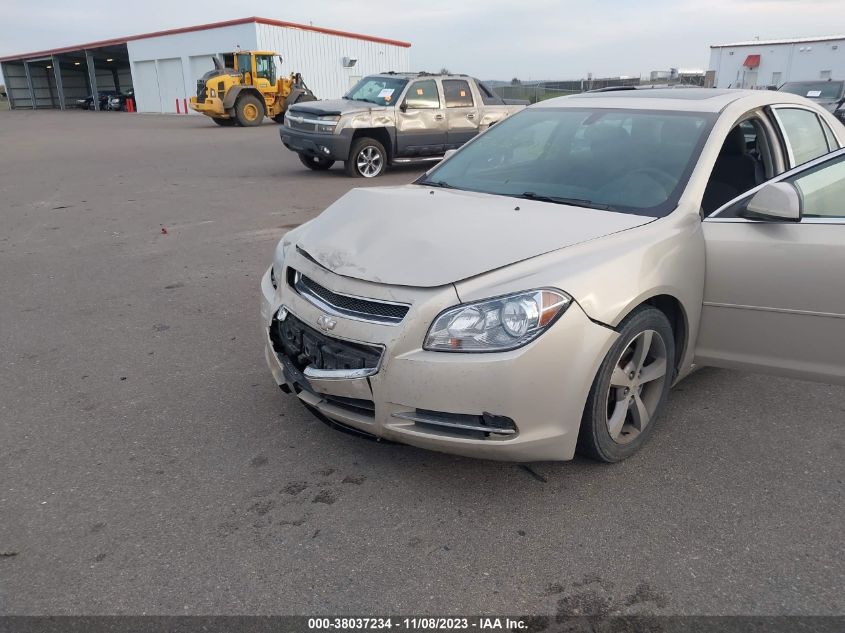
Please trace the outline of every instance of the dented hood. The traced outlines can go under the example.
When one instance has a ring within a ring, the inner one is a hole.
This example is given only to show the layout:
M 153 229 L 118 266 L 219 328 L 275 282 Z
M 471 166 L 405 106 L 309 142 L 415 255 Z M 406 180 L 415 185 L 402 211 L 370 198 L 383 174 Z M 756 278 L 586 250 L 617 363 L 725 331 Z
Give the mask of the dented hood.
M 296 240 L 298 247 L 324 267 L 338 274 L 371 282 L 422 287 L 434 287 L 469 278 L 532 257 L 648 223 L 654 219 L 650 217 L 469 192 L 408 185 L 401 187 L 383 187 L 352 190 L 301 229 Z

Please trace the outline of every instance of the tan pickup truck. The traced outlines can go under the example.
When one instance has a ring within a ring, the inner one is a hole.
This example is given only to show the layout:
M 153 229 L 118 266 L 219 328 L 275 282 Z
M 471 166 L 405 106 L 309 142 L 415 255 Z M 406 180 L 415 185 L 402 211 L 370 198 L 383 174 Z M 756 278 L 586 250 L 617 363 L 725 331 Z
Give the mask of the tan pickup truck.
M 343 161 L 349 176 L 371 178 L 381 175 L 388 165 L 440 160 L 448 149 L 456 149 L 492 125 L 525 107 L 528 102 L 503 100 L 480 82 L 470 76 L 421 73 L 391 73 L 365 76 L 342 99 L 316 101 L 292 106 L 286 113 L 280 136 L 284 146 L 298 154 L 303 164 L 312 170 L 327 170 L 337 161 Z

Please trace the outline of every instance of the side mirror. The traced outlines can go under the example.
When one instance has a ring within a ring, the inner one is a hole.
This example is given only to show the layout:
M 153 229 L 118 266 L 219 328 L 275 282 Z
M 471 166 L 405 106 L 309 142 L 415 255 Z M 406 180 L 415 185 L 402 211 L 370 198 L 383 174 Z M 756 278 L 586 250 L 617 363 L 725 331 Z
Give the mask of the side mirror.
M 756 219 L 772 221 L 786 221 L 797 222 L 801 220 L 801 202 L 799 192 L 793 185 L 783 182 L 765 184 L 750 200 L 742 215 L 751 219 Z
M 408 107 L 407 103 L 408 102 L 403 100 L 399 107 L 400 111 L 404 112 L 403 113 L 407 111 Z

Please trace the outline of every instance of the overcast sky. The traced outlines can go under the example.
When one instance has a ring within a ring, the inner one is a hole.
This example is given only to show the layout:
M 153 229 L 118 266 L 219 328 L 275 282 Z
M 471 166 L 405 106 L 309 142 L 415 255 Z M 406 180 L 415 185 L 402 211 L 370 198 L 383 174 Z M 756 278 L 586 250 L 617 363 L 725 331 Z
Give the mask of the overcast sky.
M 595 76 L 636 75 L 671 67 L 707 69 L 710 44 L 753 39 L 839 34 L 845 32 L 842 0 L 451 0 L 317 0 L 241 3 L 234 0 L 142 0 L 138 1 L 88 0 L 77 4 L 66 0 L 2 0 L 0 19 L 0 56 L 134 34 L 254 15 L 410 41 L 412 69 L 437 71 L 442 67 L 488 79 L 556 79 L 579 78 L 591 71 Z

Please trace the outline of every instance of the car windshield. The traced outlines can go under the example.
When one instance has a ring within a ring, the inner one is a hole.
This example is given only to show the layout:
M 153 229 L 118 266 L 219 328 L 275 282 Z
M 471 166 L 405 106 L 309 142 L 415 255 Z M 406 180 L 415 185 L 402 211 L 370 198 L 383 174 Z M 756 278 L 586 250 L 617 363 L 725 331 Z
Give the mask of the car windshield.
M 390 77 L 376 76 L 362 78 L 344 97 L 346 99 L 369 102 L 381 106 L 391 105 L 395 103 L 403 89 L 407 83 L 406 79 Z
M 708 113 L 669 112 L 576 108 L 530 108 L 496 125 L 416 183 L 658 217 L 669 214 L 676 206 L 716 115 Z
M 822 82 L 796 82 L 786 83 L 780 90 L 782 91 L 812 99 L 832 100 L 837 99 L 842 95 L 844 82 L 840 81 L 824 81 Z

